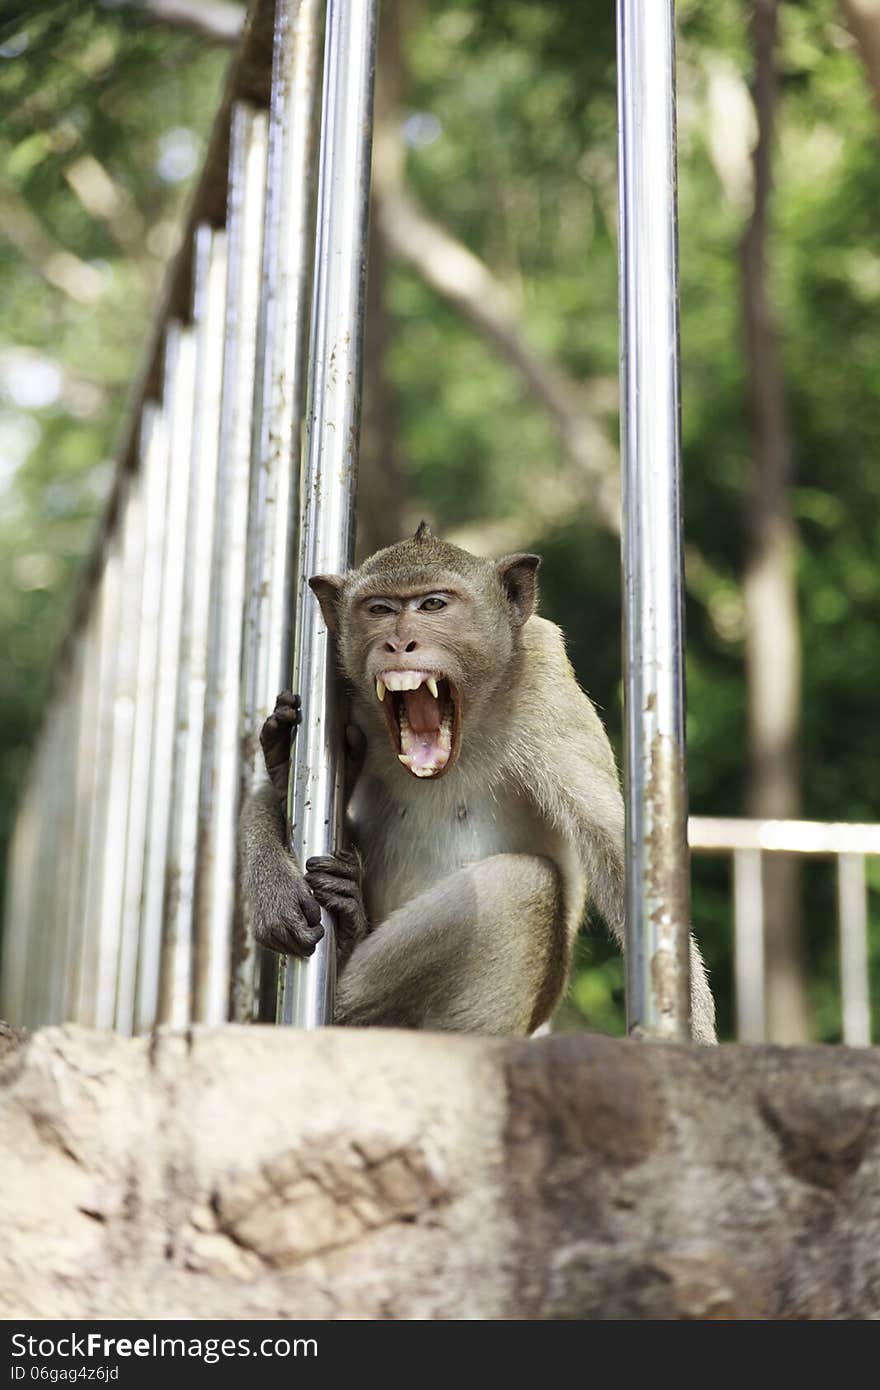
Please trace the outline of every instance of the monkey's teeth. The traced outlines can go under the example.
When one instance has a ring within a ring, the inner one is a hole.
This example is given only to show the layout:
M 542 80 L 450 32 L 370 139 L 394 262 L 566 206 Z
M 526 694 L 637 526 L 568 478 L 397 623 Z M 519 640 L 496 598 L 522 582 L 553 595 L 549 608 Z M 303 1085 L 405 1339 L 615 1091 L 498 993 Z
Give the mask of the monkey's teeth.
M 437 680 L 433 677 L 429 677 L 426 683 L 429 690 L 435 700 L 439 699 L 439 694 Z
M 409 670 L 387 670 L 382 673 L 380 678 L 385 688 L 394 692 L 415 691 L 424 683 L 429 681 L 428 675 L 425 671 Z
M 383 702 L 386 694 L 386 687 L 383 681 L 379 677 L 376 680 L 376 691 L 377 697 L 380 702 Z

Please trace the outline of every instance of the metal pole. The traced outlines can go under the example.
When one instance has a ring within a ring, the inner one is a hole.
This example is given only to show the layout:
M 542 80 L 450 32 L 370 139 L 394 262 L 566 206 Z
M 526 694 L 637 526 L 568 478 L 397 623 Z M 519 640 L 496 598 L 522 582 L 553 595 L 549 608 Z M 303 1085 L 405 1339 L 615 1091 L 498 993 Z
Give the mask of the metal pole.
M 168 434 L 165 417 L 154 402 L 146 402 L 142 412 L 140 438 L 140 465 L 143 480 L 144 522 L 143 576 L 135 685 L 129 799 L 124 860 L 124 882 L 121 910 L 119 966 L 115 1013 L 115 1028 L 128 1035 L 133 1030 L 150 780 L 150 763 L 156 688 L 162 572 L 168 481 Z
M 290 675 L 290 614 L 296 511 L 290 500 L 296 495 L 303 418 L 314 224 L 315 176 L 322 5 L 319 0 L 276 0 L 273 69 L 269 134 L 269 173 L 267 182 L 247 533 L 246 590 L 242 637 L 240 794 L 248 792 L 259 757 L 259 729 Z M 244 923 L 243 906 L 239 896 L 235 904 L 232 1016 L 240 1022 L 254 1018 L 266 981 L 257 980 L 262 968 L 274 968 L 275 954 L 256 950 Z
M 146 1032 L 157 1020 L 165 878 L 172 785 L 171 780 L 182 612 L 184 555 L 188 523 L 189 478 L 194 380 L 194 342 L 191 330 L 182 330 L 179 324 L 170 323 L 166 331 L 163 395 L 163 413 L 168 433 L 168 478 L 155 703 L 151 741 L 149 804 L 146 834 L 141 926 L 138 953 L 135 1032 Z
M 97 1012 L 101 908 L 106 841 L 110 817 L 109 801 L 114 709 L 120 630 L 122 575 L 122 536 L 118 526 L 107 542 L 102 576 L 94 600 L 98 621 L 96 636 L 99 658 L 97 690 L 92 712 L 96 727 L 90 794 L 89 826 L 85 852 L 86 893 L 83 914 L 76 1020 L 87 1026 L 96 1026 Z
M 326 31 L 315 272 L 305 466 L 301 480 L 300 535 L 297 602 L 298 626 L 293 685 L 303 697 L 305 718 L 296 741 L 289 794 L 292 846 L 299 862 L 338 848 L 342 827 L 343 738 L 335 700 L 336 675 L 328 633 L 304 581 L 317 573 L 341 573 L 352 563 L 363 337 L 377 11 L 376 0 L 329 0 Z M 285 960 L 279 996 L 279 1022 L 311 1028 L 332 1021 L 335 980 L 335 937 L 332 920 L 323 912 L 325 934 L 309 962 Z
M 738 1041 L 756 1043 L 765 1041 L 765 978 L 762 855 L 759 850 L 735 850 L 733 856 L 734 919 L 734 974 Z
M 225 232 L 203 225 L 197 229 L 194 256 L 194 318 L 196 338 L 196 361 L 188 521 L 186 537 L 172 772 L 172 798 L 167 833 L 168 848 L 165 871 L 159 1019 L 179 1027 L 191 1022 L 193 971 L 193 908 L 210 611 L 211 567 L 215 513 L 224 340 L 227 260 Z
M 231 948 L 239 792 L 239 737 L 242 616 L 245 591 L 246 529 L 242 523 L 247 514 L 257 321 L 260 290 L 261 249 L 267 164 L 267 116 L 243 104 L 236 104 L 232 118 L 228 204 L 228 275 L 217 497 L 212 566 L 212 582 L 199 819 L 195 921 L 196 966 L 193 1015 L 196 1021 L 218 1024 L 229 1018 Z
M 862 854 L 841 854 L 838 859 L 838 906 L 840 945 L 841 1004 L 843 1041 L 849 1046 L 870 1046 L 871 1040 L 870 997 L 868 978 L 868 922 L 865 859 Z
M 142 608 L 144 540 L 143 476 L 139 472 L 130 475 L 118 522 L 122 556 L 120 608 L 116 677 L 112 704 L 108 791 L 108 810 L 99 901 L 95 1025 L 99 1028 L 113 1028 L 120 958 L 121 921 L 127 825 L 132 790 L 131 781 L 137 655 Z
M 34 863 L 38 838 L 38 817 L 36 801 L 35 764 L 28 769 L 28 780 L 20 800 L 9 853 L 2 949 L 2 975 L 0 981 L 0 1017 L 20 1026 L 24 1021 L 27 960 L 32 914 L 31 910 L 34 881 Z
M 63 804 L 58 838 L 55 848 L 59 866 L 57 891 L 58 895 L 53 920 L 53 970 L 57 983 L 57 993 L 52 1015 L 62 1023 L 68 1018 L 71 1006 L 71 982 L 68 971 L 70 918 L 69 906 L 76 879 L 76 808 L 83 713 L 83 690 L 84 668 L 83 637 L 81 632 L 72 643 L 72 649 L 66 658 L 64 671 L 62 778 L 58 798 Z
M 627 1030 L 668 1039 L 690 1038 L 689 867 L 686 834 L 687 810 L 680 488 L 677 233 L 673 0 L 618 0 L 619 222 L 623 502 L 624 675 L 626 731 L 627 842 Z

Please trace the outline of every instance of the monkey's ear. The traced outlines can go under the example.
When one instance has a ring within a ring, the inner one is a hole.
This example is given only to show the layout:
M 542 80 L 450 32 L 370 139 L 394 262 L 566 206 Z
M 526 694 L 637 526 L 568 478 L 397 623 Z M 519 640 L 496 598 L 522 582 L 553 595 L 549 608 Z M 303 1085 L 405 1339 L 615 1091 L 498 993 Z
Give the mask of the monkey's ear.
M 524 624 L 534 612 L 537 594 L 536 573 L 542 559 L 537 555 L 525 553 L 517 553 L 500 559 L 496 565 L 496 572 L 519 624 Z
M 420 543 L 432 538 L 432 535 L 429 524 L 425 519 L 421 519 L 413 538 L 415 542 Z
M 327 628 L 334 637 L 338 637 L 340 624 L 339 611 L 339 603 L 344 583 L 344 577 L 335 575 L 319 575 L 311 577 L 308 581 L 310 587 L 317 597 Z

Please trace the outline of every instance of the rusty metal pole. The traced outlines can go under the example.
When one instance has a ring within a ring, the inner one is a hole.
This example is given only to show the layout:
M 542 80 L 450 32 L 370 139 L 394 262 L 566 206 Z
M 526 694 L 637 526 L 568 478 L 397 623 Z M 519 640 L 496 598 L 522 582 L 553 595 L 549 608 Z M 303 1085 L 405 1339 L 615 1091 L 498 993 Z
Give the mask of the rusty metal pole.
M 304 585 L 310 575 L 345 572 L 353 560 L 357 452 L 359 433 L 377 11 L 377 0 L 329 0 L 327 10 L 310 371 L 301 490 L 296 643 L 293 686 L 303 697 L 304 718 L 292 760 L 289 805 L 293 849 L 300 863 L 338 848 L 342 829 L 342 785 L 343 739 L 335 699 L 336 676 L 330 640 L 315 601 Z M 335 980 L 335 936 L 331 919 L 322 912 L 325 935 L 308 963 L 286 959 L 280 984 L 278 1022 L 312 1028 L 332 1021 Z
M 304 407 L 315 210 L 317 123 L 320 89 L 322 0 L 276 0 L 261 290 L 257 333 L 241 663 L 239 795 L 246 795 L 257 767 L 263 768 L 258 731 L 290 676 L 290 615 L 298 505 L 296 495 Z M 240 1023 L 257 1017 L 262 995 L 271 997 L 261 1016 L 274 1019 L 277 956 L 256 946 L 246 927 L 239 883 L 233 925 L 232 1018 Z
M 674 0 L 617 0 L 618 73 L 620 318 L 621 326 L 621 446 L 623 477 L 624 678 L 626 737 L 625 772 L 627 813 L 627 1024 L 629 1033 L 672 1039 L 690 1038 L 689 880 L 683 643 L 683 585 L 681 511 L 674 41 Z

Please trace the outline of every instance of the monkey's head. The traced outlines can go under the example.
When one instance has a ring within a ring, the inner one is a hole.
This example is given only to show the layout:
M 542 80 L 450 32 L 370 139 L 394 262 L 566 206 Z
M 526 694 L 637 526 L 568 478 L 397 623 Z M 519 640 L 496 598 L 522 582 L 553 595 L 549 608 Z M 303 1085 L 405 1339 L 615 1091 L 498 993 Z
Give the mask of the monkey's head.
M 458 758 L 464 729 L 479 739 L 482 720 L 493 720 L 493 704 L 508 685 L 520 643 L 520 630 L 535 608 L 537 555 L 514 554 L 492 563 L 434 537 L 423 521 L 413 538 L 379 551 L 346 576 L 320 575 L 309 580 L 330 631 L 337 638 L 343 670 L 351 683 L 375 709 L 381 708 L 393 749 L 403 766 L 417 778 L 438 778 L 451 770 Z

